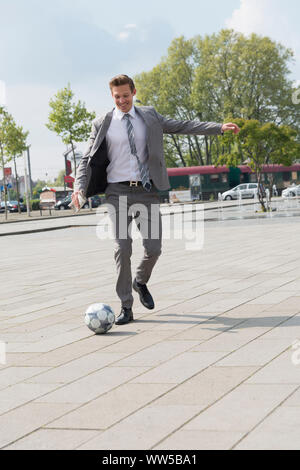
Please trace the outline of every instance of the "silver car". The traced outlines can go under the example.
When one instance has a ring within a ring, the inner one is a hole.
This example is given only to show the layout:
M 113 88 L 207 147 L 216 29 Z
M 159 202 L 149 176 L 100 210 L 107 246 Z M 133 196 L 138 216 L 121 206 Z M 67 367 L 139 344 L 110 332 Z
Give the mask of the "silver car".
M 222 194 L 222 199 L 225 200 L 234 200 L 239 199 L 239 194 L 241 194 L 241 198 L 254 198 L 258 191 L 258 184 L 256 183 L 248 183 L 246 184 L 241 184 L 234 188 L 230 190 L 223 193 Z
M 286 198 L 300 196 L 300 185 L 296 186 L 296 185 L 289 187 L 286 189 L 282 191 L 282 197 Z

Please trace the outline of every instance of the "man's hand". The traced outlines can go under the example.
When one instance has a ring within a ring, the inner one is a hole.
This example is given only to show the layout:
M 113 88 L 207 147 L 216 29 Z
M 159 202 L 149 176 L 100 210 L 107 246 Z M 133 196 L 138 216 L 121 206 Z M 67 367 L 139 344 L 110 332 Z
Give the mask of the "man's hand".
M 232 123 L 225 123 L 227 124 L 223 124 L 222 128 L 222 132 L 231 131 L 235 132 L 234 133 L 234 134 L 238 134 L 240 131 L 240 129 L 236 124 Z
M 76 209 L 78 210 L 80 209 L 80 205 L 78 195 L 79 195 L 79 191 L 74 191 L 72 194 L 72 202 Z

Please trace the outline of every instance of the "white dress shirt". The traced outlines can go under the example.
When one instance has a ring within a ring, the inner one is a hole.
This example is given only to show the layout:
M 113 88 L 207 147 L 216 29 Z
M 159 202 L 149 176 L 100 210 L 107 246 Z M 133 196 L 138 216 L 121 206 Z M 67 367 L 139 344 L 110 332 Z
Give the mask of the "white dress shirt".
M 127 130 L 126 121 L 123 117 L 125 113 L 115 107 L 113 114 L 111 123 L 106 135 L 107 148 L 108 152 L 108 158 L 110 162 L 107 168 L 107 179 L 108 183 L 114 183 L 124 181 L 141 181 L 141 179 L 136 156 L 132 155 Z M 146 126 L 143 120 L 136 112 L 134 105 L 129 112 L 134 131 L 135 144 L 140 161 L 144 163 L 147 159 Z

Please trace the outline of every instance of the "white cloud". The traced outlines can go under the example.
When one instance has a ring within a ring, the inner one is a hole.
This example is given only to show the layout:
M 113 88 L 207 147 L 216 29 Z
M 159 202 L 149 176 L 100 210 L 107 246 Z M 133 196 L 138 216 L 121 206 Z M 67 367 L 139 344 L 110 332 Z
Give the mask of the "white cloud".
M 135 24 L 127 24 L 125 27 L 125 29 L 136 29 L 137 27 L 137 25 Z
M 129 38 L 130 34 L 128 31 L 123 31 L 119 33 L 118 36 L 117 36 L 119 40 L 125 40 Z
M 293 49 L 295 53 L 296 65 L 292 67 L 297 79 L 300 75 L 300 43 L 298 19 L 299 17 L 299 3 L 295 0 L 288 0 L 286 3 L 281 0 L 240 0 L 240 7 L 234 10 L 230 18 L 225 21 L 225 26 L 248 35 L 254 32 L 260 35 L 269 36 L 274 40 L 281 43 L 285 46 Z
M 123 41 L 128 39 L 132 34 L 132 32 L 134 32 L 138 28 L 136 24 L 128 24 L 124 26 L 124 30 L 126 31 L 122 31 L 117 35 L 118 39 Z
M 225 21 L 226 27 L 248 34 L 255 32 L 263 33 L 266 25 L 268 9 L 270 13 L 270 6 L 271 0 L 242 0 L 239 8 L 234 10 L 231 17 Z M 273 14 L 271 19 L 274 19 Z

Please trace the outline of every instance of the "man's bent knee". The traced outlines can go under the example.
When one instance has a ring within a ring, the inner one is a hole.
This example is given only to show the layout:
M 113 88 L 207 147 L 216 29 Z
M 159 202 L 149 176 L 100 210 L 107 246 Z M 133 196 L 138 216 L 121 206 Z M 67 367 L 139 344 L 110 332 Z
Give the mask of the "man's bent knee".
M 132 255 L 132 240 L 130 239 L 121 239 L 116 241 L 115 252 L 115 256 L 123 256 L 127 257 Z

